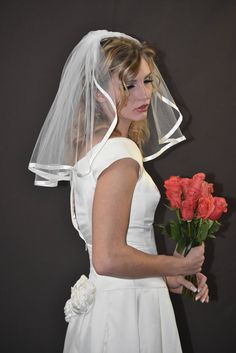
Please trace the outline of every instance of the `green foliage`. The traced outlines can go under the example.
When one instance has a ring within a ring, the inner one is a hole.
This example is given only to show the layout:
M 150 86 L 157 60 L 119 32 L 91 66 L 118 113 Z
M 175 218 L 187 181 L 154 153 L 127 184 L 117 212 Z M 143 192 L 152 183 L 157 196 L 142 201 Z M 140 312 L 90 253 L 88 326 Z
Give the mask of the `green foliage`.
M 213 221 L 209 219 L 204 220 L 200 218 L 201 219 L 194 219 L 191 221 L 184 221 L 179 218 L 176 221 L 172 220 L 167 223 L 167 225 L 158 224 L 158 228 L 160 229 L 162 234 L 168 234 L 172 240 L 176 241 L 177 245 L 177 252 L 181 253 L 185 252 L 185 257 L 192 247 L 197 246 L 204 242 L 209 238 L 215 238 L 215 233 L 219 231 L 221 224 L 217 221 Z
M 213 221 L 209 219 L 203 220 L 202 218 L 198 219 L 194 218 L 193 220 L 189 221 L 183 221 L 180 216 L 180 215 L 177 211 L 177 221 L 172 220 L 168 222 L 166 226 L 158 223 L 158 227 L 163 234 L 168 234 L 171 239 L 175 241 L 177 245 L 176 249 L 178 253 L 182 254 L 186 257 L 192 247 L 197 246 L 204 242 L 209 238 L 215 238 L 215 233 L 219 231 L 221 224 L 217 221 Z M 194 300 L 196 293 L 194 293 L 190 290 L 184 287 L 182 294 L 191 298 Z M 192 275 L 184 277 L 191 282 L 197 287 L 197 280 L 196 275 Z

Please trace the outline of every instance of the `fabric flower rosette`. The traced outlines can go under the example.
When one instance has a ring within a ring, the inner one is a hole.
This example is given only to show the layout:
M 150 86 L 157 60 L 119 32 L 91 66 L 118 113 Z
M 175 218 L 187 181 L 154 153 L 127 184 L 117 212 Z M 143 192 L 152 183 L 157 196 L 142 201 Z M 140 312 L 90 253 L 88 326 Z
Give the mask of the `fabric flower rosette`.
M 215 238 L 215 234 L 219 229 L 221 225 L 219 220 L 223 213 L 227 213 L 227 203 L 225 198 L 213 196 L 213 184 L 205 181 L 205 173 L 197 173 L 191 178 L 184 178 L 177 176 L 172 176 L 163 183 L 166 190 L 166 196 L 171 205 L 168 208 L 175 211 L 177 216 L 177 220 L 172 220 L 167 223 L 167 225 L 159 225 L 162 231 L 168 234 L 170 238 L 176 241 L 177 245 L 176 249 L 178 253 L 186 256 L 193 247 L 200 245 L 209 238 Z M 196 275 L 189 275 L 184 277 L 191 282 L 197 287 L 197 279 Z M 184 287 L 182 294 L 194 298 L 196 294 Z
M 72 318 L 76 317 L 79 314 L 84 314 L 88 312 L 92 306 L 93 302 L 94 302 L 96 289 L 93 283 L 84 275 L 83 274 L 80 278 L 71 289 L 71 295 L 70 299 L 66 302 L 64 309 L 65 316 L 65 320 L 66 322 L 70 322 Z

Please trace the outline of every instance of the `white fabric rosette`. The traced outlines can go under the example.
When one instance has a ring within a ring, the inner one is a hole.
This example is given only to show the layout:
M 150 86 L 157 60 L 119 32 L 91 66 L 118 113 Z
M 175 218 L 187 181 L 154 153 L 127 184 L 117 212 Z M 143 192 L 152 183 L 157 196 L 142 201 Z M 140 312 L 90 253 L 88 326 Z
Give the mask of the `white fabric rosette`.
M 71 295 L 70 299 L 66 302 L 64 309 L 65 317 L 65 321 L 69 323 L 71 319 L 79 314 L 87 313 L 91 307 L 94 301 L 96 288 L 95 287 L 93 283 L 84 275 L 83 274 L 80 278 L 71 289 Z

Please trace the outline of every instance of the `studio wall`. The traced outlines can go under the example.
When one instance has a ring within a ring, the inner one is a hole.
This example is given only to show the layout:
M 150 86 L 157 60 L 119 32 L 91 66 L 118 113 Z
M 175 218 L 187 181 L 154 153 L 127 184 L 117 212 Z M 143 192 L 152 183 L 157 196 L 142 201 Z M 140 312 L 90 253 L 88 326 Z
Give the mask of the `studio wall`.
M 84 244 L 71 224 L 69 204 L 69 186 L 64 182 L 57 188 L 41 188 L 33 186 L 34 175 L 26 169 L 39 132 L 56 93 L 63 65 L 71 50 L 88 31 L 103 28 L 124 32 L 147 41 L 157 50 L 157 63 L 184 117 L 184 130 L 187 140 L 156 160 L 145 164 L 163 196 L 156 213 L 156 222 L 165 222 L 170 216 L 165 207 L 163 181 L 171 175 L 191 176 L 200 171 L 206 173 L 208 181 L 214 183 L 216 195 L 226 196 L 229 206 L 229 213 L 223 217 L 223 226 L 216 239 L 206 243 L 206 260 L 203 271 L 209 278 L 210 304 L 196 303 L 176 295 L 171 296 L 175 311 L 184 353 L 234 353 L 236 342 L 235 332 L 236 316 L 236 273 L 235 170 L 236 157 L 235 152 L 236 32 L 236 3 L 232 1 L 207 0 L 203 1 L 171 0 L 118 0 L 18 1 L 1 2 L 0 20 L 1 36 L 1 96 L 0 114 L 1 119 L 0 140 L 1 166 L 1 226 L 0 234 L 1 312 L 0 319 L 1 327 L 0 352 L 5 353 L 57 353 L 62 352 L 65 333 L 67 325 L 64 319 L 63 307 L 70 294 L 70 288 L 83 273 L 88 274 L 88 256 Z M 175 244 L 157 232 L 156 237 L 159 252 L 171 254 Z

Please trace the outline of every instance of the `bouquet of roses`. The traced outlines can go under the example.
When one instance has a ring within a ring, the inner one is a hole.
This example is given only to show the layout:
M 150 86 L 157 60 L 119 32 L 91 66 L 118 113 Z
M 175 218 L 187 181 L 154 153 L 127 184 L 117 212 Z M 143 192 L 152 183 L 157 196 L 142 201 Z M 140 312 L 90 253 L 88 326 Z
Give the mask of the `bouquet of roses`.
M 225 198 L 213 196 L 213 184 L 205 181 L 205 173 L 197 173 L 191 178 L 182 178 L 178 176 L 172 176 L 163 183 L 166 190 L 166 196 L 170 203 L 170 209 L 175 210 L 177 217 L 176 221 L 169 221 L 166 226 L 160 225 L 161 229 L 165 231 L 170 237 L 177 242 L 177 252 L 185 256 L 188 254 L 192 247 L 200 245 L 203 242 L 208 238 L 215 238 L 215 233 L 219 230 L 220 226 L 219 219 L 223 213 L 227 212 L 227 204 Z M 189 276 L 185 278 L 190 281 L 197 287 L 197 282 L 196 275 Z M 194 296 L 195 294 L 184 287 L 183 294 L 189 296 Z

